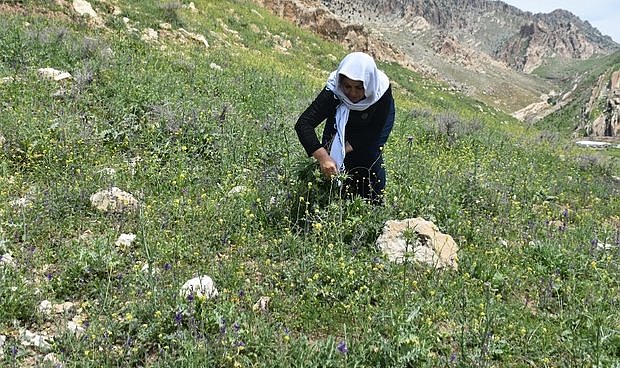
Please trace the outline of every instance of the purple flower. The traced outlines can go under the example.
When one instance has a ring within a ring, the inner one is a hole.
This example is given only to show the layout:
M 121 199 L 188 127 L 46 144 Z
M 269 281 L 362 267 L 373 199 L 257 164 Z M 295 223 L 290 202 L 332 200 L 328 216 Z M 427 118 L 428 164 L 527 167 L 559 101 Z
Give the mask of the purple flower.
M 182 321 L 183 318 L 182 313 L 181 311 L 177 311 L 175 314 L 175 323 L 178 325 L 180 325 Z
M 450 363 L 455 363 L 457 359 L 457 355 L 454 353 L 452 353 L 450 357 Z
M 240 326 L 236 321 L 233 326 L 234 332 L 236 333 L 240 330 Z
M 340 341 L 337 346 L 337 349 L 340 353 L 345 354 L 349 351 L 345 341 Z
M 169 263 L 165 263 L 164 266 L 164 270 L 167 271 L 171 269 L 172 267 L 173 266 Z

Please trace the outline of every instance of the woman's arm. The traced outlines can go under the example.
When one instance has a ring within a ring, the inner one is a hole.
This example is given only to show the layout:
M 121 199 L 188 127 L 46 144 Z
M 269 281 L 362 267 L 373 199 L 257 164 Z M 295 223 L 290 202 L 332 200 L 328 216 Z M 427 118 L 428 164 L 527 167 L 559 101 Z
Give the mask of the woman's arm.
M 330 115 L 334 115 L 338 101 L 330 90 L 324 88 L 307 109 L 299 117 L 295 127 L 298 137 L 308 156 L 312 156 L 319 149 L 323 147 L 316 134 L 315 129 L 320 123 L 327 119 Z

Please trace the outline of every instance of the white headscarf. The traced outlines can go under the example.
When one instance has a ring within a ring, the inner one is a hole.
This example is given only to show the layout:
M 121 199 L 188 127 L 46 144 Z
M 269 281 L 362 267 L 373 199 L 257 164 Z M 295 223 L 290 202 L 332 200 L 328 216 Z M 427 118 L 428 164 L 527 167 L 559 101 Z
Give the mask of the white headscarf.
M 338 69 L 331 73 L 327 81 L 327 88 L 335 94 L 341 102 L 336 111 L 336 136 L 333 141 L 331 146 L 330 155 L 337 165 L 339 172 L 344 171 L 345 146 L 345 130 L 349 115 L 350 110 L 361 111 L 365 110 L 379 100 L 387 90 L 390 84 L 389 79 L 386 74 L 377 68 L 374 59 L 369 55 L 362 52 L 355 52 L 347 55 L 340 63 Z M 339 75 L 343 75 L 352 80 L 357 81 L 362 81 L 365 92 L 365 98 L 355 103 L 349 100 L 340 87 L 339 80 Z

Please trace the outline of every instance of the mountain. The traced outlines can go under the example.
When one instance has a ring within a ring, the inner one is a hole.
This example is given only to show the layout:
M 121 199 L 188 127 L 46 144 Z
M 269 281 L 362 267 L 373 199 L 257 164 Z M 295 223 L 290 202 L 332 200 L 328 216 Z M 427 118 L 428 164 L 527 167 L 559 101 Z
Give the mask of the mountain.
M 302 27 L 310 28 L 328 38 L 339 41 L 352 50 L 364 50 L 385 61 L 393 61 L 444 81 L 454 89 L 472 96 L 528 122 L 534 122 L 561 108 L 573 100 L 575 86 L 594 89 L 594 85 L 580 85 L 587 70 L 579 65 L 592 67 L 605 62 L 607 57 L 620 50 L 620 46 L 609 37 L 601 34 L 597 29 L 566 10 L 556 10 L 548 14 L 533 14 L 499 1 L 471 0 L 464 1 L 448 0 L 292 0 L 255 0 L 283 17 L 292 20 Z M 585 123 L 580 120 L 574 122 L 574 128 Z

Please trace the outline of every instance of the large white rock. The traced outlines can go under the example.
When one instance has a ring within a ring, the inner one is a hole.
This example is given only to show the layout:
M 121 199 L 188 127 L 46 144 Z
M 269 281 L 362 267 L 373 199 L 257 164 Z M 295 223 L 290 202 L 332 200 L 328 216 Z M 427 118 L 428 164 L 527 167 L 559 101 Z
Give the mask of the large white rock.
M 390 261 L 400 263 L 407 257 L 432 266 L 438 269 L 447 268 L 458 269 L 458 247 L 451 236 L 441 233 L 435 224 L 422 218 L 415 218 L 400 221 L 392 220 L 387 221 L 384 226 L 383 232 L 376 241 L 377 245 Z M 415 233 L 415 242 L 408 244 L 405 234 L 406 231 L 411 231 Z
M 22 330 L 20 333 L 20 341 L 23 346 L 33 346 L 38 348 L 43 351 L 47 351 L 51 348 L 50 339 L 47 335 L 34 333 L 28 330 Z
M 99 210 L 104 212 L 119 213 L 135 211 L 138 207 L 138 202 L 133 195 L 116 187 L 111 187 L 111 188 L 98 191 L 90 196 L 91 205 Z
M 43 77 L 48 79 L 52 79 L 55 81 L 59 81 L 72 78 L 71 74 L 67 72 L 48 67 L 49 68 L 42 68 L 38 69 L 38 71 L 39 75 Z
M 73 0 L 72 4 L 75 11 L 79 14 L 83 16 L 85 15 L 96 19 L 98 16 L 97 14 L 88 1 L 82 0 Z
M 191 295 L 199 297 L 203 297 L 210 298 L 217 296 L 218 292 L 213 281 L 209 276 L 204 275 L 202 276 L 193 278 L 185 282 L 181 288 L 180 293 L 180 297 L 186 298 Z

